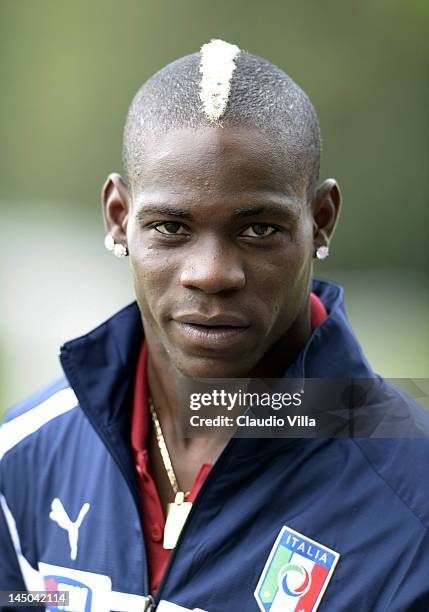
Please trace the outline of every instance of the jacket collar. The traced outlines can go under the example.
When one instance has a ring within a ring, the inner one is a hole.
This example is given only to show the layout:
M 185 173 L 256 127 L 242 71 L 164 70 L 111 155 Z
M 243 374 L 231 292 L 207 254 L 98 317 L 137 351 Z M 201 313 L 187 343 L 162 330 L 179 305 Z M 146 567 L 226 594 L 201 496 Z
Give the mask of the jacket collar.
M 61 350 L 60 359 L 66 375 L 79 400 L 80 406 L 114 456 L 134 490 L 137 500 L 138 494 L 129 442 L 130 430 L 130 418 L 137 361 L 144 335 L 139 309 L 135 301 L 88 334 L 66 343 Z M 342 288 L 330 282 L 314 280 L 312 289 L 322 301 L 329 315 L 324 323 L 317 328 L 296 360 L 285 372 L 285 377 L 301 379 L 310 378 L 370 378 L 374 375 L 350 326 L 345 314 Z M 242 449 L 246 455 L 256 444 L 261 451 L 265 446 L 254 440 L 243 440 Z
M 342 287 L 330 282 L 314 279 L 312 290 L 321 300 L 327 310 L 328 316 L 324 323 L 316 328 L 308 342 L 295 361 L 285 372 L 285 376 L 292 378 L 372 378 L 374 374 L 350 325 L 345 312 L 344 301 L 344 293 Z
M 133 395 L 133 386 L 137 360 L 143 339 L 143 329 L 137 304 L 133 303 L 119 312 L 110 319 L 89 333 L 65 344 L 60 351 L 60 360 L 67 378 L 79 401 L 80 407 L 108 449 L 130 487 L 139 515 L 140 513 L 140 497 L 130 442 L 130 418 Z

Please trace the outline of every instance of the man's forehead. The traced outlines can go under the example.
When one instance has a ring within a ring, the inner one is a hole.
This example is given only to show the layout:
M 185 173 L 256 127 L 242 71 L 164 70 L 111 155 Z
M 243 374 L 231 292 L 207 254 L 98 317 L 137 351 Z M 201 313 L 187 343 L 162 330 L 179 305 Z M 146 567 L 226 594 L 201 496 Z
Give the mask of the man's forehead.
M 160 189 L 168 193 L 184 193 L 198 189 L 213 193 L 261 192 L 268 191 L 283 193 L 287 195 L 298 195 L 305 190 L 305 180 L 300 175 L 293 143 L 282 143 L 254 128 L 224 126 L 218 127 L 184 128 L 170 131 L 147 140 L 142 153 L 137 184 L 132 187 L 135 194 Z

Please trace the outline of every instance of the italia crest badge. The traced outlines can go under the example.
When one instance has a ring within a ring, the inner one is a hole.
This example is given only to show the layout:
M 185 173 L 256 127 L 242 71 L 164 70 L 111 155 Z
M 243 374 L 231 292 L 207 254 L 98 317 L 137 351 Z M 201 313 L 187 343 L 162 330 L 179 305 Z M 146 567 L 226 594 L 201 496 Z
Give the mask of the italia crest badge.
M 315 612 L 319 606 L 321 600 L 331 578 L 340 556 L 338 553 L 284 525 L 274 544 L 257 585 L 254 595 L 261 611 L 266 612 Z

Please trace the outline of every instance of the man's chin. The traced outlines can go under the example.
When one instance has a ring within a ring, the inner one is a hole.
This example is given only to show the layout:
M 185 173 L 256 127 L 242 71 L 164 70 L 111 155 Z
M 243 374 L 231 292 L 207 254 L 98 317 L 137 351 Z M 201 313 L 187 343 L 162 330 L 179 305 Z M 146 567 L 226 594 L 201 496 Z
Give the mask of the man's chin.
M 244 360 L 227 358 L 229 359 L 189 356 L 182 355 L 176 359 L 170 353 L 175 367 L 185 377 L 196 379 L 227 378 L 237 378 L 246 377 L 253 367 L 255 363 L 248 363 Z

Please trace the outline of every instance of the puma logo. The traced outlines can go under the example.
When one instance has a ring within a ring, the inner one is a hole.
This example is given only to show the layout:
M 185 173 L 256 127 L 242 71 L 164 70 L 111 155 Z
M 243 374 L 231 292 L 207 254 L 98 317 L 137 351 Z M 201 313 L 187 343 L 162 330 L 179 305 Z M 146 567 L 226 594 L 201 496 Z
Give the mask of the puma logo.
M 80 510 L 77 518 L 75 522 L 70 519 L 60 499 L 58 498 L 54 498 L 51 504 L 51 511 L 48 517 L 55 522 L 68 533 L 70 548 L 70 556 L 73 561 L 77 558 L 77 553 L 79 529 L 86 514 L 90 507 L 90 503 L 84 503 Z

